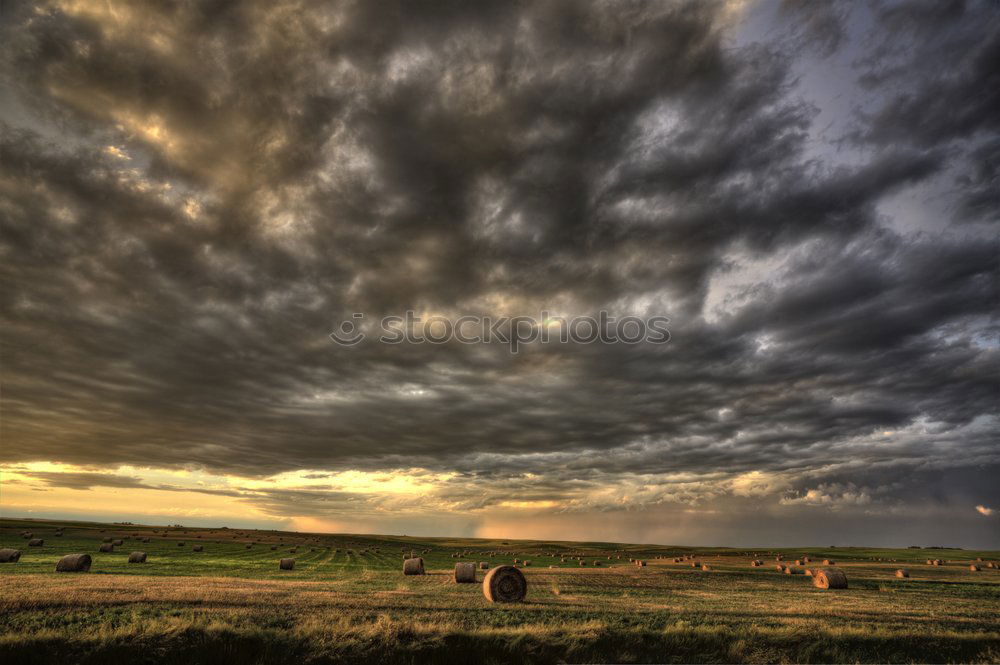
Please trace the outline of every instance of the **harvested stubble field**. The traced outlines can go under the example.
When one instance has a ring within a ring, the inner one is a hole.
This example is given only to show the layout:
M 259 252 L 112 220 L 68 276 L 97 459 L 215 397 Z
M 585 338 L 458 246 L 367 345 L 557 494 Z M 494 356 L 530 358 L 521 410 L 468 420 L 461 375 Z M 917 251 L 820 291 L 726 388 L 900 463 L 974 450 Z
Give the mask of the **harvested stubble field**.
M 497 662 L 1000 662 L 1000 569 L 969 570 L 970 561 L 1000 561 L 1000 553 L 951 550 L 872 550 L 856 548 L 806 548 L 754 551 L 589 543 L 422 538 L 150 527 L 7 520 L 0 522 L 0 546 L 20 549 L 20 562 L 1 564 L 0 658 L 6 663 L 57 662 L 290 663 Z M 456 561 L 512 563 L 515 558 L 532 561 L 523 571 L 530 587 L 525 603 L 490 604 L 478 584 L 455 584 L 452 574 Z M 850 580 L 847 590 L 819 590 L 803 575 L 783 575 L 773 568 L 778 552 L 789 562 L 803 556 L 834 559 Z M 57 558 L 71 552 L 89 552 L 94 562 L 88 573 L 54 573 Z M 425 559 L 428 575 L 403 577 L 402 556 L 411 551 Z M 97 552 L 103 538 L 127 539 L 111 553 Z M 671 560 L 694 553 L 710 572 Z M 138 549 L 148 553 L 147 563 L 128 564 L 128 554 Z M 45 540 L 43 547 L 28 547 L 23 530 Z M 296 558 L 293 571 L 278 570 L 281 557 Z M 759 568 L 748 567 L 753 553 L 766 564 Z M 908 568 L 909 579 L 895 578 L 896 568 Z M 629 564 L 629 557 L 648 561 L 646 568 Z M 926 565 L 927 558 L 942 558 L 942 566 Z

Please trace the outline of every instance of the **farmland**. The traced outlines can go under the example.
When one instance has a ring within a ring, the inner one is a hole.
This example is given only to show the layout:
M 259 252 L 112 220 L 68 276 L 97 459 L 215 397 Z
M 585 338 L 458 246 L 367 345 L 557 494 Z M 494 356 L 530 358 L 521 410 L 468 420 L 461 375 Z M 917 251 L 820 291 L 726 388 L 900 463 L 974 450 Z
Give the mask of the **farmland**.
M 5 662 L 233 662 L 287 663 L 321 662 L 1000 662 L 1000 569 L 986 567 L 999 553 L 940 549 L 873 550 L 861 548 L 727 549 L 619 544 L 437 538 L 157 527 L 6 519 L 0 522 L 0 547 L 16 547 L 22 554 L 18 563 L 0 564 L 0 657 Z M 508 564 L 527 558 L 528 598 L 521 604 L 490 604 L 478 584 L 455 584 L 451 573 L 457 560 Z M 832 559 L 850 580 L 847 590 L 820 590 L 804 575 L 783 575 L 773 567 L 779 552 L 788 562 L 808 555 L 815 560 Z M 53 569 L 61 554 L 88 552 L 94 561 L 88 573 L 56 574 Z M 402 576 L 402 558 L 411 552 L 424 558 L 428 575 Z M 711 567 L 710 572 L 673 559 L 691 555 Z M 128 554 L 138 549 L 148 553 L 146 564 L 128 564 Z M 125 540 L 111 552 L 97 551 L 106 538 Z M 294 570 L 278 570 L 280 557 L 296 558 Z M 28 547 L 24 532 L 45 540 L 41 547 Z M 765 563 L 761 568 L 748 567 L 753 554 Z M 978 557 L 984 560 L 981 572 L 968 569 Z M 908 568 L 910 578 L 895 578 L 897 568 Z M 927 558 L 941 558 L 941 566 L 926 565 Z

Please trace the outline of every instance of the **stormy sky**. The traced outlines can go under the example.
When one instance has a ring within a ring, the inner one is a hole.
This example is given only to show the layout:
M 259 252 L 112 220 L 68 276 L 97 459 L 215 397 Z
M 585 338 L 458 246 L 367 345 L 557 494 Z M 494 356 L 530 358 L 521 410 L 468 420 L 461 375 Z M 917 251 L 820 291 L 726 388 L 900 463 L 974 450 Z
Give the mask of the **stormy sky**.
M 879 2 L 402 2 L 13 0 L 2 4 L 0 43 L 0 354 L 0 509 L 5 514 L 378 532 L 748 545 L 954 545 L 1000 548 L 1000 324 L 1000 7 L 990 0 Z M 661 316 L 670 318 L 668 344 L 527 344 L 515 355 L 504 344 L 335 344 L 328 335 L 357 312 L 366 324 L 409 311 L 427 316 Z

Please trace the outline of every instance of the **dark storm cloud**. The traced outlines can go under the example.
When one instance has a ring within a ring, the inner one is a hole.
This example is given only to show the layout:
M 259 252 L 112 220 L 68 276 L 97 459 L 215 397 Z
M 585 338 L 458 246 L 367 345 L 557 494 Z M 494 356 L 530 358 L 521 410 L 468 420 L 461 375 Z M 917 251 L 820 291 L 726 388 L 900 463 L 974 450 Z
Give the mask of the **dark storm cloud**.
M 1 138 L 4 459 L 112 465 L 195 466 L 258 477 L 295 469 L 424 469 L 459 472 L 434 499 L 475 509 L 505 500 L 575 502 L 635 475 L 665 474 L 633 495 L 648 502 L 683 501 L 716 493 L 730 475 L 758 470 L 794 476 L 793 499 L 816 487 L 848 487 L 834 467 L 845 461 L 905 475 L 908 469 L 997 464 L 996 237 L 965 235 L 910 235 L 886 229 L 882 201 L 946 173 L 956 185 L 955 217 L 996 222 L 996 11 L 973 3 L 928 19 L 925 5 L 879 12 L 870 29 L 893 37 L 859 61 L 859 75 L 878 103 L 859 111 L 847 140 L 862 156 L 849 164 L 809 149 L 817 108 L 797 91 L 793 43 L 807 38 L 826 56 L 850 42 L 844 5 L 785 8 L 794 26 L 786 43 L 731 45 L 723 6 L 710 3 L 227 3 L 165 2 L 143 7 L 17 5 L 5 16 L 3 58 L 18 103 L 32 110 L 34 125 L 6 122 Z M 354 311 L 373 319 L 407 309 L 454 314 L 594 313 L 670 315 L 672 341 L 664 346 L 535 346 L 514 357 L 499 346 L 334 346 L 325 335 Z M 252 495 L 273 509 L 324 513 L 364 499 L 316 489 Z M 938 19 L 948 28 L 921 48 L 891 47 L 918 38 Z M 906 479 L 885 483 L 866 484 L 899 495 Z M 710 314 L 721 287 L 722 315 Z M 718 287 L 740 273 L 742 284 Z

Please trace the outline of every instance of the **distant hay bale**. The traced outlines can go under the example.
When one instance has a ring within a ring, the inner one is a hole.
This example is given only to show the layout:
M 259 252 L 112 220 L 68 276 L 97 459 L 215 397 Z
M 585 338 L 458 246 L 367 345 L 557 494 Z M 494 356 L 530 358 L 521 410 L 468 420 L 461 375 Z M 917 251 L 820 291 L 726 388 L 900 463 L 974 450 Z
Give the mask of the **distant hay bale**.
M 804 575 L 808 577 L 812 577 L 813 576 L 813 572 L 812 570 L 807 568 L 803 570 Z
M 101 541 L 104 543 L 111 543 L 113 539 L 109 538 L 105 538 Z
M 0 549 L 0 563 L 16 563 L 19 559 L 21 554 L 20 550 L 9 548 Z
M 594 560 L 593 564 L 595 567 L 599 567 L 602 566 L 602 562 L 598 560 Z
M 413 557 L 404 561 L 403 570 L 404 575 L 425 575 L 424 562 L 423 557 Z
M 972 564 L 969 566 L 970 572 L 978 572 L 981 570 L 979 565 L 975 564 Z
M 479 562 L 479 568 L 482 570 L 488 570 L 489 568 L 489 563 L 484 561 L 483 562 Z
M 177 545 L 180 547 L 181 547 L 185 546 L 185 542 L 183 541 L 178 541 Z
M 113 540 L 112 544 L 116 546 L 122 546 L 124 543 L 123 539 L 116 539 L 114 540 Z
M 760 567 L 763 565 L 761 560 L 754 560 L 750 562 L 751 567 Z
M 802 570 L 795 568 L 791 566 L 787 566 L 783 569 L 785 574 L 793 575 L 802 574 Z
M 691 568 L 700 568 L 701 564 L 701 563 L 697 561 L 693 561 L 689 564 Z
M 197 544 L 193 546 L 192 550 L 195 552 L 202 552 L 204 548 L 203 549 L 203 545 L 199 544 Z
M 454 575 L 454 579 L 455 583 L 476 583 L 476 567 L 474 563 L 468 562 L 459 562 L 455 564 Z
M 708 564 L 704 564 L 701 566 L 701 570 L 707 572 L 712 570 L 710 565 Z
M 803 561 L 801 559 L 797 559 L 795 562 L 795 565 L 803 565 Z
M 647 561 L 643 560 L 637 560 L 636 563 L 637 567 L 646 567 L 647 565 Z
M 250 544 L 246 544 L 245 549 L 252 549 L 252 543 Z
M 829 569 L 819 569 L 814 572 L 813 579 L 813 583 L 817 588 L 826 589 L 844 589 L 848 588 L 848 584 L 846 576 L 842 569 L 831 568 Z
M 587 564 L 588 563 L 584 560 L 579 560 L 578 563 L 579 566 L 586 566 Z
M 808 556 L 803 556 L 802 559 L 803 563 L 807 563 L 811 562 L 811 558 Z
M 522 572 L 513 566 L 499 566 L 489 571 L 484 577 L 483 586 L 484 597 L 491 602 L 519 602 L 525 598 L 527 591 L 527 582 Z
M 775 557 L 775 561 L 781 561 L 783 560 L 783 556 L 782 555 L 778 555 Z
M 526 560 L 524 561 L 523 562 L 523 566 L 528 567 L 531 565 L 531 561 L 530 560 Z
M 835 561 L 834 561 L 830 559 L 824 559 L 823 564 L 823 565 L 830 566 L 836 565 Z
M 130 563 L 145 563 L 147 558 L 146 552 L 140 551 L 135 551 L 129 554 L 128 561 Z
M 33 547 L 39 547 L 44 546 L 44 540 L 39 538 L 35 538 L 28 541 L 28 546 Z
M 109 543 L 105 543 L 100 546 L 99 551 L 106 553 L 113 552 L 114 548 L 113 544 Z
M 908 570 L 906 569 L 897 569 L 895 572 L 895 576 L 899 578 L 908 578 L 910 575 Z
M 292 570 L 295 565 L 295 558 L 282 558 L 279 562 L 279 568 L 282 570 Z
M 269 548 L 273 551 L 276 551 L 277 547 L 278 546 L 272 546 Z
M 57 563 L 55 570 L 58 572 L 88 572 L 91 566 L 92 560 L 89 554 L 82 553 L 76 554 L 69 554 L 62 557 Z

